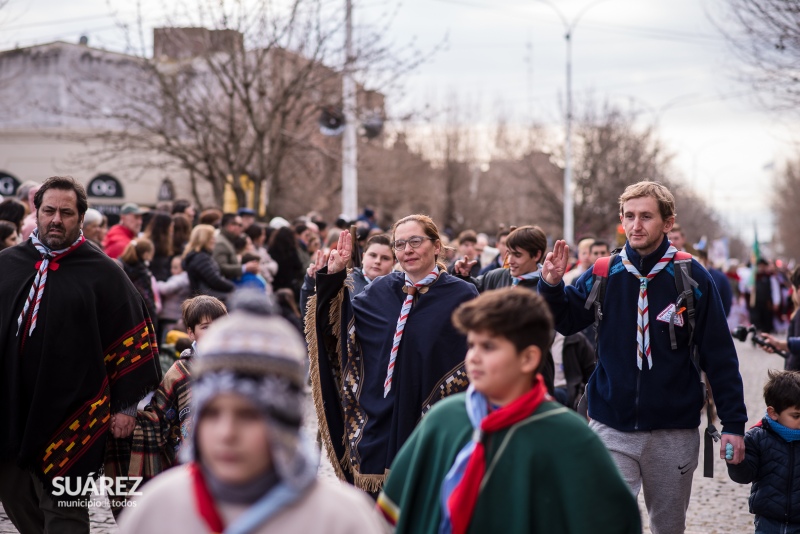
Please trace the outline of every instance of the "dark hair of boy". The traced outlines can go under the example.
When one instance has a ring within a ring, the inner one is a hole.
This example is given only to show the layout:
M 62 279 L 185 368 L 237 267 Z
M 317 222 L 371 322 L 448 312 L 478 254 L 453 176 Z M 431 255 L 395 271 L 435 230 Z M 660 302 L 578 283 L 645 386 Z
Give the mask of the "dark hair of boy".
M 223 228 L 236 219 L 239 215 L 236 213 L 226 212 L 225 214 L 224 212 L 220 221 L 220 227 Z
M 175 348 L 176 357 L 179 357 L 182 352 L 192 347 L 193 341 L 188 337 L 181 337 L 176 341 L 174 346 Z
M 608 242 L 601 240 L 595 240 L 591 246 L 590 247 L 590 251 L 592 248 L 599 247 L 603 247 L 607 249 L 608 250 L 610 250 L 610 246 L 609 246 Z
M 768 380 L 764 387 L 764 399 L 767 406 L 772 408 L 779 414 L 788 408 L 795 407 L 800 407 L 800 373 L 793 371 L 786 371 L 768 370 Z
M 496 243 L 499 243 L 502 237 L 508 236 L 511 232 L 511 230 L 507 229 L 503 229 L 499 231 L 498 231 L 495 237 L 496 241 Z
M 477 241 L 477 234 L 472 230 L 464 230 L 459 234 L 458 238 L 458 242 L 461 243 L 467 242 L 471 242 L 476 245 Z
M 242 256 L 241 260 L 243 264 L 252 261 L 260 261 L 260 256 L 257 254 L 250 252 L 245 252 Z
M 184 213 L 186 209 L 191 206 L 191 201 L 184 199 L 178 199 L 173 202 L 172 207 L 171 213 L 174 214 L 180 213 Z
M 389 237 L 385 234 L 377 234 L 379 235 L 374 235 L 368 239 L 365 249 L 374 244 L 383 245 L 387 246 L 391 248 L 391 241 Z
M 265 226 L 261 223 L 255 222 L 244 230 L 244 234 L 251 238 L 252 241 L 254 242 L 260 238 L 265 232 Z
M 547 246 L 547 238 L 544 232 L 540 227 L 527 225 L 519 227 L 509 233 L 506 243 L 506 247 L 511 250 L 524 250 L 528 252 L 532 258 L 540 254 L 540 262 L 544 257 L 544 253 Z
M 248 236 L 244 233 L 243 233 L 232 240 L 232 244 L 237 254 L 241 254 L 247 246 L 247 238 Z
M 505 338 L 512 342 L 519 353 L 531 345 L 538 347 L 544 356 L 550 348 L 553 339 L 554 321 L 548 306 L 542 297 L 531 291 L 522 291 L 510 287 L 496 290 L 488 291 L 458 307 L 453 314 L 453 323 L 460 332 L 466 334 L 470 331 L 485 332 Z M 545 360 L 543 356 L 535 373 L 539 372 Z
M 212 321 L 222 316 L 227 315 L 228 311 L 224 303 L 214 297 L 206 295 L 200 295 L 184 301 L 181 308 L 183 321 L 186 328 L 192 330 L 205 319 Z

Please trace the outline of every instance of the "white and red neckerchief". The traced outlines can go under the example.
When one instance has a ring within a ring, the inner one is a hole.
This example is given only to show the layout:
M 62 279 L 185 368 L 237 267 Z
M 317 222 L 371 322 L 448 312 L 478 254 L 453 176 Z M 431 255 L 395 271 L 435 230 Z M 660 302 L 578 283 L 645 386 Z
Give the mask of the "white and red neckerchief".
M 391 389 L 393 373 L 400 342 L 402 337 L 407 319 L 413 304 L 414 296 L 420 288 L 427 286 L 436 281 L 439 275 L 439 268 L 435 267 L 425 278 L 414 284 L 407 275 L 405 275 L 405 283 L 407 295 L 402 305 L 393 340 L 384 388 L 384 398 L 386 398 Z
M 85 242 L 82 229 L 77 240 L 68 247 L 60 250 L 54 251 L 51 250 L 38 239 L 38 228 L 30 236 L 31 241 L 34 246 L 41 255 L 42 259 L 34 265 L 37 272 L 25 303 L 23 310 L 18 319 L 18 327 L 17 336 L 19 336 L 26 315 L 35 297 L 35 301 L 33 311 L 29 322 L 30 326 L 29 330 L 27 334 L 31 335 L 35 328 L 37 322 L 38 314 L 47 279 L 48 271 L 56 271 L 59 267 L 58 260 L 65 255 L 71 252 Z
M 647 275 L 640 274 L 636 267 L 631 263 L 627 256 L 627 252 L 624 247 L 620 254 L 621 260 L 627 271 L 637 277 L 640 281 L 640 285 L 638 301 L 637 334 L 637 365 L 640 370 L 642 369 L 642 361 L 645 357 L 648 362 L 648 368 L 652 369 L 652 358 L 650 345 L 649 324 L 649 307 L 647 291 L 648 282 L 656 276 L 662 269 L 668 265 L 677 251 L 675 247 L 670 245 L 664 255 L 655 265 Z

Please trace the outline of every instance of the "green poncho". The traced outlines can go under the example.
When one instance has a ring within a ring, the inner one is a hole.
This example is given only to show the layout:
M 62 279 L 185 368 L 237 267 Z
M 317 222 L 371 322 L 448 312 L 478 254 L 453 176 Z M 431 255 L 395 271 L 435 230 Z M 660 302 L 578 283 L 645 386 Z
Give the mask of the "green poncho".
M 531 416 L 519 423 L 487 437 L 485 475 L 469 529 L 471 533 L 503 532 L 516 533 L 632 534 L 642 532 L 637 503 L 602 443 L 579 416 L 554 402 L 543 402 Z M 471 437 L 473 430 L 467 415 L 464 394 L 458 394 L 441 401 L 430 410 L 397 455 L 378 503 L 388 521 L 396 524 L 397 532 L 437 534 L 441 518 L 440 490 L 442 482 L 458 453 Z

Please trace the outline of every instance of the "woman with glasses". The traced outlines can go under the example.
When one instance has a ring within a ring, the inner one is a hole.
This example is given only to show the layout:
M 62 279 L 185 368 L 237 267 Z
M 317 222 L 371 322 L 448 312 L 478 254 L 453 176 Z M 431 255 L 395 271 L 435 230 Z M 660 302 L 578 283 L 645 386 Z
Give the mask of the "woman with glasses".
M 437 400 L 466 389 L 468 383 L 464 368 L 467 339 L 452 326 L 451 314 L 460 304 L 477 296 L 475 286 L 448 274 L 446 267 L 439 259 L 443 248 L 436 224 L 426 215 L 410 215 L 396 222 L 391 230 L 392 247 L 403 272 L 393 272 L 375 280 L 351 301 L 346 290 L 347 264 L 354 248 L 349 232 L 341 232 L 336 248 L 331 250 L 326 267 L 317 272 L 317 296 L 310 301 L 307 324 L 313 394 L 322 438 L 338 476 L 377 497 L 393 459 L 420 419 Z

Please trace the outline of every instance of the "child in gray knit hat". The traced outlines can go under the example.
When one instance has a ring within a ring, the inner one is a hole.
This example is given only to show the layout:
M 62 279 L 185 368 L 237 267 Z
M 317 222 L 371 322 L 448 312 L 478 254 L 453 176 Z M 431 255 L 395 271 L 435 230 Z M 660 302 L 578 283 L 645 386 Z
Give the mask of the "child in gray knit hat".
M 193 413 L 195 434 L 181 451 L 188 463 L 156 478 L 143 489 L 143 494 L 131 509 L 122 514 L 121 532 L 169 532 L 173 534 L 204 532 L 246 533 L 293 532 L 383 532 L 384 527 L 370 501 L 363 493 L 334 481 L 317 480 L 319 453 L 302 431 L 303 415 L 306 401 L 305 384 L 306 347 L 298 332 L 282 317 L 271 315 L 264 295 L 246 297 L 243 311 L 233 300 L 231 314 L 215 322 L 201 341 L 193 369 Z

